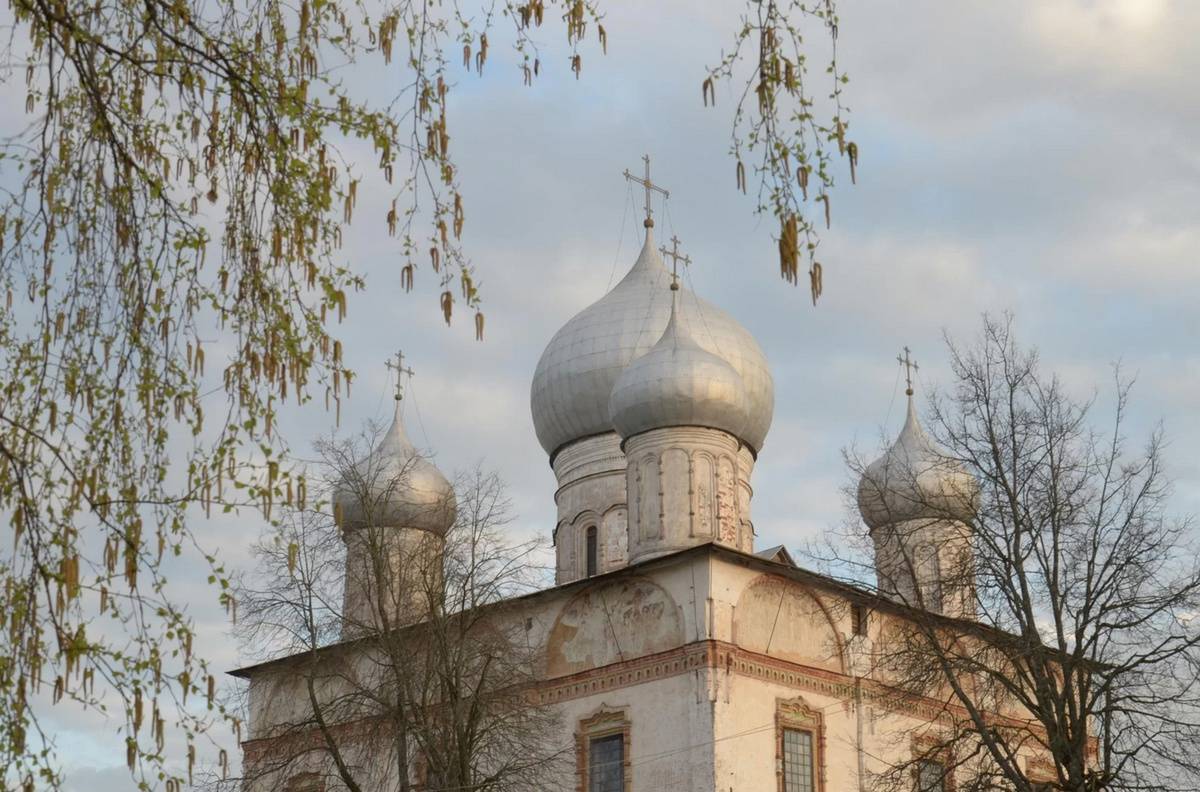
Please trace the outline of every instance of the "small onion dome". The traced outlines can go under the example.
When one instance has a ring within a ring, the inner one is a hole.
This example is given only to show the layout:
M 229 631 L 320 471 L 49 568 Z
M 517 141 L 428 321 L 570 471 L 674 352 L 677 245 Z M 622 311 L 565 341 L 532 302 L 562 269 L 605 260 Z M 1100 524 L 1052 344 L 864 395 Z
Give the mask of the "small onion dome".
M 417 451 L 405 433 L 398 399 L 393 422 L 380 443 L 367 457 L 355 465 L 352 472 L 344 476 L 334 494 L 333 501 L 340 514 L 340 523 L 345 530 L 366 526 L 406 528 L 423 530 L 443 536 L 455 520 L 456 505 L 453 487 L 442 473 Z
M 977 480 L 959 461 L 948 457 L 922 428 L 916 414 L 913 399 L 909 396 L 906 422 L 898 438 L 884 455 L 868 466 L 859 482 L 857 499 L 861 517 L 871 530 L 884 526 L 917 519 L 948 519 L 968 523 L 973 517 L 979 489 Z
M 607 294 L 569 320 L 551 339 L 537 365 L 531 388 L 531 410 L 537 437 L 550 457 L 572 442 L 613 431 L 609 410 L 610 395 L 619 376 L 632 361 L 645 354 L 661 336 L 669 318 L 672 303 L 667 286 L 671 278 L 655 245 L 651 229 L 647 229 L 646 240 L 634 266 Z M 750 419 L 742 438 L 756 454 L 761 450 L 771 423 L 774 404 L 774 386 L 767 360 L 752 334 L 729 314 L 686 289 L 679 290 L 678 321 L 703 348 L 728 362 L 741 375 L 750 407 Z
M 665 330 L 656 344 L 646 353 L 628 365 L 616 381 L 610 399 L 611 423 L 623 439 L 649 430 L 677 426 L 695 426 L 721 430 L 743 440 L 750 416 L 750 404 L 742 378 L 729 362 L 702 348 L 681 324 L 673 310 Z

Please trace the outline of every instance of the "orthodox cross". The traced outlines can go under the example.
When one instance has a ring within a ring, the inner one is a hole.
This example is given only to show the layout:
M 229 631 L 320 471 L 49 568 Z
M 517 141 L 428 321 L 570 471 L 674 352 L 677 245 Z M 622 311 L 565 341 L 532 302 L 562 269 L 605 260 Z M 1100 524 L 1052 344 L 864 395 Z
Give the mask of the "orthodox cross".
M 664 198 L 669 198 L 669 192 L 651 181 L 650 172 L 650 160 L 648 155 L 643 155 L 645 178 L 640 178 L 632 174 L 627 168 L 623 173 L 627 180 L 638 183 L 645 188 L 645 216 L 644 225 L 648 228 L 653 227 L 652 210 L 651 206 L 652 192 L 656 191 L 662 194 Z
M 903 356 L 897 355 L 897 361 L 905 367 L 906 387 L 906 395 L 913 396 L 913 373 L 919 370 L 918 364 L 910 358 L 910 349 L 906 346 L 903 349 Z
M 393 359 L 389 358 L 385 364 L 387 368 L 396 371 L 395 393 L 394 398 L 397 402 L 403 399 L 403 379 L 405 375 L 411 377 L 414 373 L 412 369 L 403 365 L 404 357 L 402 351 L 398 351 Z
M 678 290 L 678 266 L 681 261 L 685 265 L 690 265 L 691 261 L 689 256 L 680 254 L 678 249 L 680 241 L 676 235 L 671 238 L 672 244 L 672 248 L 668 250 L 665 246 L 660 248 L 660 252 L 665 256 L 672 258 L 672 280 L 670 288 L 674 291 Z

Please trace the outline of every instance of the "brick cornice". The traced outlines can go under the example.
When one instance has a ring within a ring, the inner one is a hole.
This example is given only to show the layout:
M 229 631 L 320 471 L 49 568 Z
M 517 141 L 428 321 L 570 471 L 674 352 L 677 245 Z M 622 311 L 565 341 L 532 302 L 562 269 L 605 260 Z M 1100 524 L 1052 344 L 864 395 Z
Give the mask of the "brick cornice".
M 701 640 L 660 652 L 610 664 L 602 667 L 541 681 L 530 686 L 529 693 L 536 704 L 543 705 L 578 699 L 689 673 L 702 669 L 755 679 L 839 700 L 847 711 L 853 706 L 856 683 L 861 686 L 863 700 L 879 708 L 929 722 L 967 719 L 968 712 L 959 705 L 926 697 L 906 694 L 877 681 L 801 664 L 751 651 L 724 641 Z M 994 716 L 992 722 L 1026 730 L 1044 740 L 1044 731 L 1037 723 L 1003 716 Z M 257 753 L 269 750 L 271 743 L 298 737 L 293 734 L 247 740 L 242 743 L 244 750 Z
M 957 704 L 895 690 L 878 681 L 805 665 L 748 650 L 724 641 L 702 640 L 668 650 L 541 682 L 535 686 L 538 703 L 550 703 L 576 699 L 688 673 L 701 668 L 726 672 L 840 700 L 847 710 L 853 705 L 855 684 L 861 684 L 864 700 L 879 708 L 930 722 L 968 717 L 967 710 Z M 1036 735 L 1045 734 L 1037 723 L 995 714 L 993 722 L 1027 730 Z

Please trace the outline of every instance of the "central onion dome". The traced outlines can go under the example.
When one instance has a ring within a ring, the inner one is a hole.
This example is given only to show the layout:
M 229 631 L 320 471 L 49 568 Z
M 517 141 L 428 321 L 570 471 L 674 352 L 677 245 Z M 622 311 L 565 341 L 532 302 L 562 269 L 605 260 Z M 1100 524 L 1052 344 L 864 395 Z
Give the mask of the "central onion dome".
M 626 366 L 645 353 L 663 336 L 671 311 L 669 275 L 653 242 L 652 229 L 647 228 L 645 243 L 633 268 L 610 292 L 567 322 L 554 336 L 540 358 L 532 383 L 531 404 L 536 433 L 544 449 L 553 457 L 563 446 L 581 439 L 614 431 L 609 409 L 613 388 Z M 741 379 L 747 406 L 745 424 L 737 434 L 757 455 L 771 425 L 774 403 L 773 380 L 763 352 L 749 332 L 725 312 L 685 289 L 679 293 L 678 324 L 698 347 L 728 363 Z
M 979 489 L 977 480 L 959 461 L 949 457 L 925 431 L 918 420 L 910 391 L 906 421 L 900 435 L 886 453 L 867 467 L 859 483 L 857 496 L 859 511 L 870 530 L 910 520 L 954 520 L 960 522 L 970 522 L 974 515 Z
M 404 430 L 399 400 L 397 398 L 393 422 L 377 447 L 343 476 L 334 493 L 333 502 L 340 512 L 341 524 L 346 531 L 366 526 L 420 529 L 440 536 L 445 534 L 455 520 L 456 506 L 453 488 L 442 472 L 417 451 Z
M 610 401 L 611 422 L 623 439 L 653 429 L 681 426 L 697 426 L 721 430 L 741 439 L 750 420 L 749 404 L 741 376 L 728 362 L 702 348 L 680 324 L 676 312 L 672 311 L 666 329 L 656 344 L 645 354 L 633 361 L 620 376 L 613 388 Z

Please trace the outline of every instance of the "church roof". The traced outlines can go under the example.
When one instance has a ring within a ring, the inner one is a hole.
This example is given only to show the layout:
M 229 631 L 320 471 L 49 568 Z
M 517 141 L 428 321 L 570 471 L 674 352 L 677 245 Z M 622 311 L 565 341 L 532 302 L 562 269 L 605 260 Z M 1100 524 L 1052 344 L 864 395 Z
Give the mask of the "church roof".
M 766 549 L 754 552 L 755 556 L 772 562 L 786 565 L 792 567 L 797 567 L 797 565 L 789 552 L 784 545 L 777 545 Z
M 455 520 L 455 501 L 453 488 L 441 471 L 416 449 L 405 432 L 400 399 L 396 398 L 392 423 L 376 448 L 344 475 L 333 497 L 343 527 L 349 529 L 366 525 L 419 529 L 443 535 Z
M 635 359 L 645 354 L 662 337 L 671 313 L 671 298 L 667 286 L 670 276 L 654 243 L 652 228 L 647 227 L 644 245 L 633 267 L 612 290 L 569 320 L 552 338 L 538 362 L 531 388 L 531 407 L 536 433 L 544 449 L 552 456 L 564 445 L 584 438 L 614 431 L 609 409 L 612 390 L 623 370 Z M 727 362 L 741 376 L 748 405 L 748 421 L 740 437 L 757 453 L 761 448 L 773 418 L 774 386 L 766 358 L 752 335 L 728 314 L 684 288 L 680 291 L 678 322 L 701 348 Z
M 716 558 L 732 564 L 745 566 L 834 593 L 873 609 L 901 615 L 914 612 L 915 608 L 888 598 L 868 587 L 790 564 L 790 556 L 784 548 L 768 557 L 764 556 L 777 548 L 759 553 L 747 553 L 713 543 L 705 543 L 649 559 L 593 576 L 542 589 L 485 606 L 491 608 L 509 608 L 516 604 L 572 593 L 605 581 L 615 580 L 625 576 L 644 575 L 654 570 L 698 558 Z M 248 679 L 257 673 L 310 657 L 310 653 L 306 652 L 272 659 L 228 671 L 231 676 Z M 991 634 L 1002 634 L 998 630 L 973 620 L 929 612 L 925 616 L 947 624 L 954 624 L 967 631 L 981 631 Z M 322 654 L 345 649 L 366 639 L 355 637 L 321 647 L 316 651 Z M 420 630 L 420 623 L 401 628 L 407 630 Z
M 623 439 L 653 429 L 680 426 L 697 426 L 721 430 L 739 438 L 743 438 L 749 419 L 749 404 L 742 378 L 732 366 L 720 357 L 702 348 L 687 329 L 679 324 L 677 311 L 672 309 L 668 323 L 660 339 L 649 351 L 629 364 L 616 381 L 610 399 L 611 422 Z
M 858 506 L 865 523 L 871 529 L 917 519 L 950 519 L 968 523 L 972 517 L 979 484 L 959 461 L 948 456 L 925 431 L 918 418 L 910 388 L 906 421 L 897 439 L 885 453 L 866 468 L 858 486 Z

